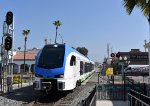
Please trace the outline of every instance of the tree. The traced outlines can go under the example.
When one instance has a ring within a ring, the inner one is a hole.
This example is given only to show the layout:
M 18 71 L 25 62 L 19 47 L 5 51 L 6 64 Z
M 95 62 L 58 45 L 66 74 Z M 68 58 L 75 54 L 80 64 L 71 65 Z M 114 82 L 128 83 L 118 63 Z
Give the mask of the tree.
M 55 39 L 55 43 L 56 45 L 57 36 L 58 26 L 59 28 L 62 24 L 61 21 L 57 20 L 56 22 L 55 20 L 53 24 L 56 26 L 56 34 Z
M 139 8 L 143 13 L 145 17 L 146 15 L 146 17 L 148 20 L 150 26 L 150 0 L 124 0 L 123 4 L 126 9 L 127 13 L 130 15 L 135 7 Z
M 19 52 L 21 49 L 21 47 L 18 47 Z
M 76 50 L 85 56 L 89 55 L 88 54 L 88 49 L 87 49 L 84 47 L 77 47 Z
M 27 39 L 28 34 L 29 36 L 30 30 L 28 29 L 25 30 L 24 29 L 22 34 L 24 35 L 25 39 Z
M 25 64 L 25 54 L 26 48 L 27 36 L 29 35 L 30 31 L 29 29 L 25 29 L 27 30 L 23 30 L 22 34 L 23 34 L 25 42 L 24 47 L 24 73 L 26 69 Z M 21 70 L 21 88 L 22 86 L 22 82 L 23 74 L 22 76 L 23 72 Z

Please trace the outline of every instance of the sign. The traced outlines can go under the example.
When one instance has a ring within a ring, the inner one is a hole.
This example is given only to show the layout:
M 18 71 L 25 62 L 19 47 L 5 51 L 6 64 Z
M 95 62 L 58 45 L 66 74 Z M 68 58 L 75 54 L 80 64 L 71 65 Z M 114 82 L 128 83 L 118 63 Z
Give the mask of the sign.
M 148 59 L 148 55 L 130 55 L 130 59 L 134 59 L 138 60 L 145 59 L 147 60 Z
M 107 68 L 106 71 L 106 75 L 113 75 L 113 68 Z
M 98 91 L 102 91 L 102 86 L 100 84 L 98 87 Z
M 115 53 L 111 53 L 111 57 L 115 57 Z

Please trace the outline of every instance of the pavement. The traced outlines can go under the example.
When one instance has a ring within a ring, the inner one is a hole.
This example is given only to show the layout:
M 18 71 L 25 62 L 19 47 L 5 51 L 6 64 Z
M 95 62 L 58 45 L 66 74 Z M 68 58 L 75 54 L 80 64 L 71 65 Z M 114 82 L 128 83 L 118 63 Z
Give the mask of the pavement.
M 13 84 L 13 90 L 20 89 L 21 88 L 21 84 Z M 29 83 L 22 83 L 22 87 L 24 87 L 29 86 L 34 84 L 31 82 L 27 82 Z
M 33 85 L 33 82 L 29 82 L 25 83 L 22 83 L 22 87 L 21 88 L 21 84 L 13 84 L 13 86 L 10 92 L 12 92 L 19 89 Z M 0 90 L 1 92 L 1 87 L 0 86 Z M 0 94 L 1 95 L 3 93 L 0 93 Z
M 97 100 L 96 102 L 96 106 L 128 106 L 128 101 L 118 101 L 104 100 Z
M 128 106 L 128 101 L 114 100 L 103 100 L 97 99 L 96 102 L 96 106 Z M 88 83 L 89 82 L 97 83 L 98 85 L 98 73 L 96 73 L 89 79 Z M 100 84 L 104 84 L 108 83 L 108 77 L 106 76 L 100 76 L 99 81 Z M 117 81 L 116 79 L 114 83 L 119 84 L 117 83 L 122 83 L 122 81 L 118 80 Z M 120 79 L 119 77 L 118 79 Z

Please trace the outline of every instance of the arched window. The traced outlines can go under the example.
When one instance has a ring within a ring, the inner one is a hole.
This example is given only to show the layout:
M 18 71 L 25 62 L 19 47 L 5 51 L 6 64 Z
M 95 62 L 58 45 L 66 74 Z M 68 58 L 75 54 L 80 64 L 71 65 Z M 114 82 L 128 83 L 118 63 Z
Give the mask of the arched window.
M 72 56 L 70 62 L 70 66 L 72 66 L 76 65 L 76 57 L 74 56 Z

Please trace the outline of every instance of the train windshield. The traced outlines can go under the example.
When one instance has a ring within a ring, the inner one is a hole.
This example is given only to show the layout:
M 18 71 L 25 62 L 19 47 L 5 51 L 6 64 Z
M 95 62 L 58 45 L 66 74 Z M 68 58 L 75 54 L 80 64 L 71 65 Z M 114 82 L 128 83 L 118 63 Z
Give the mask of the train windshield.
M 64 56 L 65 50 L 65 46 L 63 45 L 46 45 L 43 49 L 41 54 L 40 55 L 38 62 L 38 67 L 45 68 L 49 68 L 47 69 L 54 68 L 58 68 L 63 66 Z

